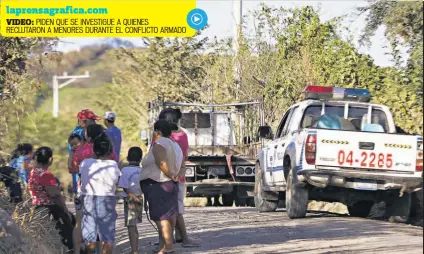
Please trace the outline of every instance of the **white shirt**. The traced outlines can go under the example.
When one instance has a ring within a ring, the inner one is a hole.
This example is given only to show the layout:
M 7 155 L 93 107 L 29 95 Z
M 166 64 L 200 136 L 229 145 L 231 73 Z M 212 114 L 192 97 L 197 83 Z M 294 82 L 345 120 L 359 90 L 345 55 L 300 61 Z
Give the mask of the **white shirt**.
M 182 158 L 182 151 L 178 144 L 169 138 L 165 138 L 161 137 L 154 143 L 161 146 L 165 148 L 168 166 L 169 171 L 174 174 L 177 175 L 180 170 L 181 166 Z M 140 180 L 151 179 L 158 182 L 166 182 L 172 180 L 166 176 L 160 169 L 156 164 L 155 158 L 153 154 L 153 149 L 151 149 L 147 155 L 143 158 L 142 162 L 142 166 L 143 170 L 141 174 Z M 178 165 L 177 157 L 180 157 L 179 163 Z
M 81 176 L 81 195 L 106 196 L 115 196 L 116 191 L 116 187 L 121 173 L 116 162 L 112 160 L 102 160 L 90 158 L 84 160 L 80 165 L 79 169 Z
M 119 180 L 118 187 L 127 189 L 132 193 L 135 195 L 141 195 L 142 193 L 140 186 L 140 175 L 143 169 L 137 166 L 127 166 L 122 169 L 122 174 Z M 124 190 L 122 193 L 122 197 L 127 197 L 127 194 Z

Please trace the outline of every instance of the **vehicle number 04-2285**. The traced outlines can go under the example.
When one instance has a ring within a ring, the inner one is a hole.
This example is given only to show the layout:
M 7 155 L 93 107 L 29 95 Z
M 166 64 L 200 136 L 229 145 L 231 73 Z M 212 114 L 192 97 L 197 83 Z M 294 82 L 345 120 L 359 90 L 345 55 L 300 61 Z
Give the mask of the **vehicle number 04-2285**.
M 360 154 L 361 158 L 356 158 L 353 151 L 348 151 L 340 150 L 338 153 L 338 164 L 342 166 L 344 165 L 348 165 L 352 166 L 355 165 L 363 167 L 376 168 L 374 167 L 383 168 L 391 168 L 393 165 L 392 154 L 388 154 L 371 152 L 363 152 Z

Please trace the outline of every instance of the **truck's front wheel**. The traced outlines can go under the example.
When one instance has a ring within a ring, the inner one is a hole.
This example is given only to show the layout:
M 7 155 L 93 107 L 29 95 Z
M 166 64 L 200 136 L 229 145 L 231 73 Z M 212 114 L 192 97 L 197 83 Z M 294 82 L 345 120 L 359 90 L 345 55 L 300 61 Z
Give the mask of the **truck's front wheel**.
M 278 201 L 270 200 L 266 200 L 264 197 L 264 192 L 262 189 L 262 174 L 259 163 L 257 162 L 255 166 L 255 172 L 256 172 L 255 176 L 254 197 L 254 202 L 256 209 L 260 212 L 273 212 L 277 209 L 278 205 Z
M 308 203 L 309 199 L 308 190 L 302 186 L 298 186 L 293 175 L 293 171 L 290 169 L 287 179 L 286 203 L 286 210 L 289 218 L 292 219 L 299 218 L 303 218 L 306 216 Z

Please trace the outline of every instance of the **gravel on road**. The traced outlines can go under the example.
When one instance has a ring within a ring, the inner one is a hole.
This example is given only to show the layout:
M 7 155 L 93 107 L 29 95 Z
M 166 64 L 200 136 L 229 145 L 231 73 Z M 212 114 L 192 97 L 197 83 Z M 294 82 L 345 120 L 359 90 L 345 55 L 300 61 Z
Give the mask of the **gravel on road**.
M 423 233 L 422 228 L 403 224 L 397 224 L 367 219 L 354 218 L 349 216 L 315 212 L 309 213 L 305 219 L 289 220 L 283 209 L 273 213 L 259 213 L 253 208 L 241 208 L 206 207 L 202 208 L 187 208 L 185 216 L 186 224 L 191 237 L 202 245 L 198 248 L 183 248 L 177 243 L 177 253 L 327 253 L 398 253 L 402 252 L 410 254 L 415 253 L 423 253 Z M 139 224 L 140 240 L 140 253 L 151 253 L 155 246 L 153 244 L 158 241 L 156 231 L 149 223 L 145 217 L 143 223 Z M 130 253 L 129 242 L 123 218 L 123 206 L 118 204 L 117 238 L 116 253 Z

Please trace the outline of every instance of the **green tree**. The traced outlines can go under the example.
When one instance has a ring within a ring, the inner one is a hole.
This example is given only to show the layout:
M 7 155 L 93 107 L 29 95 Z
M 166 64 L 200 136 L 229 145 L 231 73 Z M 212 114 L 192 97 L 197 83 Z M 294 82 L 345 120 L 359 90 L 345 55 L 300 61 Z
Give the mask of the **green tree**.
M 28 58 L 36 58 L 39 53 L 51 49 L 57 41 L 50 38 L 46 39 L 34 38 L 16 38 L 0 37 L 0 112 L 2 112 L 0 119 L 0 151 L 4 153 L 21 141 L 21 119 L 29 112 L 34 109 L 35 97 L 41 85 L 35 71 L 31 67 Z
M 200 39 L 196 36 L 192 38 L 176 39 L 153 38 L 144 40 L 145 48 L 141 49 L 129 49 L 121 48 L 117 51 L 116 56 L 119 64 L 116 68 L 113 82 L 107 88 L 108 100 L 99 100 L 99 104 L 106 108 L 116 111 L 124 125 L 122 126 L 124 136 L 129 137 L 129 141 L 133 142 L 139 138 L 139 130 L 146 127 L 147 117 L 147 102 L 152 99 L 159 96 L 168 100 L 185 101 L 196 101 L 200 102 L 205 98 L 201 96 L 203 90 L 208 88 L 204 82 L 207 71 L 205 67 L 206 59 L 202 54 L 205 48 L 207 39 Z
M 367 6 L 359 8 L 360 14 L 366 15 L 366 25 L 363 31 L 361 38 L 362 43 L 370 45 L 370 39 L 374 34 L 377 29 L 381 26 L 385 25 L 385 34 L 391 45 L 396 64 L 400 65 L 401 62 L 400 47 L 406 47 L 408 55 L 407 62 L 407 71 L 409 82 L 406 84 L 422 95 L 423 73 L 423 11 L 424 3 L 421 1 L 394 1 L 372 0 Z M 421 96 L 420 101 L 423 101 Z
M 344 38 L 339 34 L 343 28 L 341 18 L 337 18 L 324 22 L 319 19 L 319 11 L 309 6 L 298 8 L 272 8 L 263 4 L 262 8 L 249 14 L 246 20 L 254 20 L 255 28 L 252 33 L 244 33 L 238 57 L 242 67 L 241 90 L 241 100 L 251 100 L 261 95 L 265 96 L 266 121 L 275 126 L 288 106 L 301 100 L 304 87 L 309 84 L 314 84 L 344 87 L 360 87 L 369 89 L 373 95 L 373 102 L 385 104 L 392 109 L 397 124 L 404 129 L 417 133 L 422 133 L 422 126 L 415 119 L 422 119 L 422 110 L 419 105 L 415 92 L 407 88 L 410 81 L 406 79 L 408 72 L 400 68 L 381 68 L 375 65 L 372 58 L 368 55 L 360 54 L 352 43 L 352 37 Z M 226 87 L 233 87 L 233 79 L 232 74 L 233 58 L 228 56 L 234 55 L 228 41 L 222 41 L 215 46 L 218 55 L 223 55 L 210 70 L 208 82 L 215 86 L 214 91 L 221 91 L 221 94 L 215 93 L 220 101 L 227 102 L 235 99 L 228 97 L 229 91 Z

